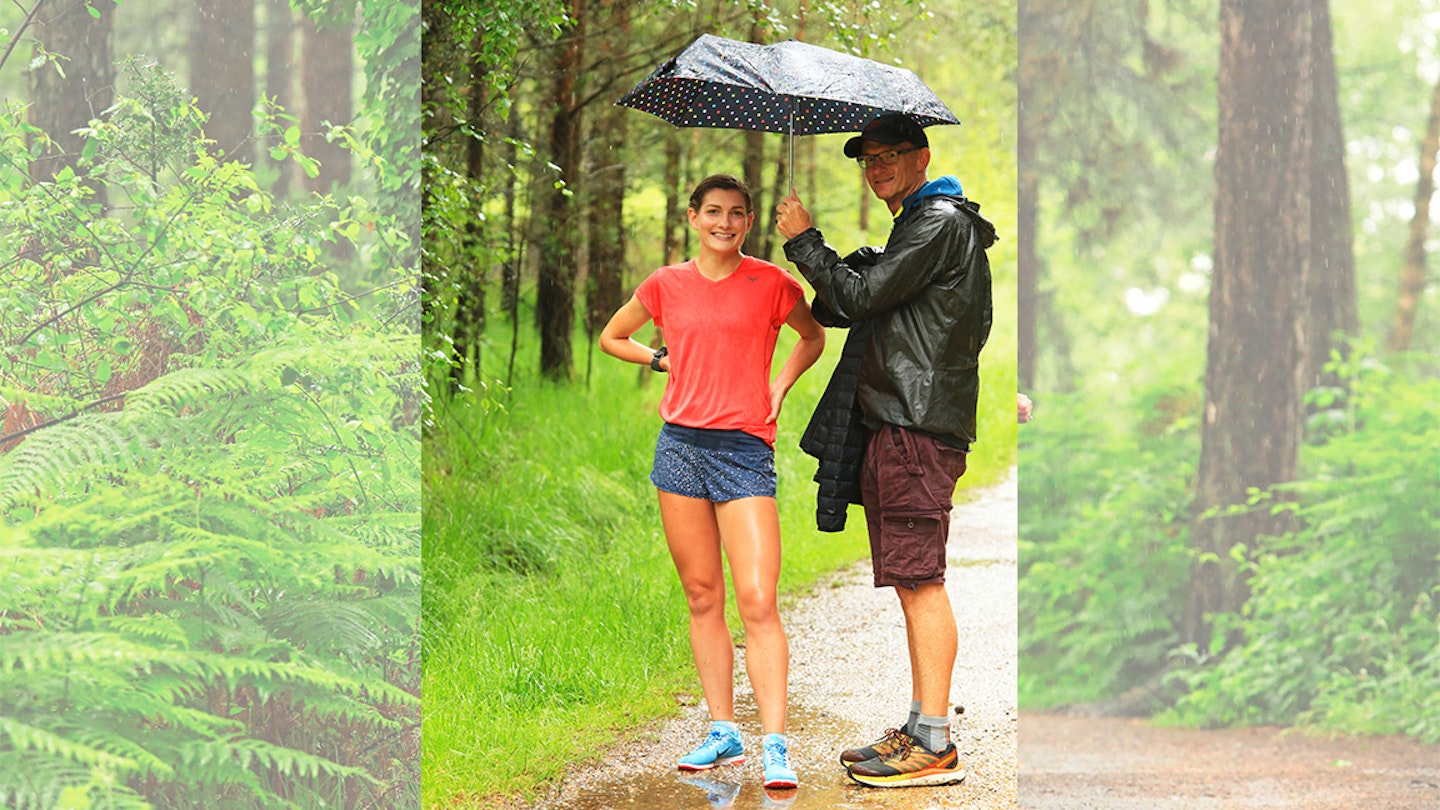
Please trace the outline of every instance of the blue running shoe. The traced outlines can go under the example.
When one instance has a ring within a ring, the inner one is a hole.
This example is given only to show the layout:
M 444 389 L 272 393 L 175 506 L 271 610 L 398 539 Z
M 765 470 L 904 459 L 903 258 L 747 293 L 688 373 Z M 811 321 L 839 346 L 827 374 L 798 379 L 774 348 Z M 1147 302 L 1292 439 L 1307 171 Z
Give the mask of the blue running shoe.
M 742 740 L 737 732 L 713 724 L 710 732 L 703 743 L 698 747 L 678 760 L 678 769 L 692 771 L 707 770 L 717 765 L 734 764 L 742 764 L 745 760 Z
M 781 734 L 767 734 L 763 739 L 762 747 L 763 753 L 763 788 L 794 788 L 798 786 L 798 778 L 796 773 L 789 765 L 785 737 Z

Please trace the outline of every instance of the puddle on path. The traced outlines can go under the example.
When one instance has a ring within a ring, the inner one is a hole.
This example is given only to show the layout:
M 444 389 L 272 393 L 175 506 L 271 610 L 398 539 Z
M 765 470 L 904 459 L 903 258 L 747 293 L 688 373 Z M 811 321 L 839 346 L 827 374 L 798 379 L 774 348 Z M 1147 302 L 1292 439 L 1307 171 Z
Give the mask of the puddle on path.
M 838 762 L 839 751 L 875 730 L 862 730 L 827 713 L 792 703 L 787 722 L 792 765 L 800 776 L 800 787 L 792 790 L 772 790 L 762 788 L 762 767 L 759 749 L 760 723 L 750 695 L 737 695 L 737 718 L 746 742 L 747 762 L 738 766 L 722 766 L 706 771 L 688 773 L 669 768 L 636 773 L 626 780 L 596 786 L 565 802 L 546 806 L 555 810 L 705 810 L 727 808 L 735 810 L 822 810 L 856 810 L 872 808 L 903 808 L 907 810 L 926 810 L 955 806 L 944 798 L 945 789 L 881 790 L 863 787 L 850 780 Z

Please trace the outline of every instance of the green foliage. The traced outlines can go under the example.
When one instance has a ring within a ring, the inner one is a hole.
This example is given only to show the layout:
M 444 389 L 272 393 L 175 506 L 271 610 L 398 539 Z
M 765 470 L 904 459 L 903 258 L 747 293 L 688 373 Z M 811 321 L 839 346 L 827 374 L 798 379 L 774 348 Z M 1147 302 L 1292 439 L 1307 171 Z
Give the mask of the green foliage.
M 1429 742 L 1440 741 L 1440 635 L 1440 408 L 1440 384 L 1433 379 L 1414 380 L 1371 361 L 1354 361 L 1363 374 L 1352 379 L 1351 428 L 1306 451 L 1304 480 L 1279 489 L 1298 497 L 1303 528 L 1293 535 L 1269 540 L 1249 563 L 1254 593 L 1238 623 L 1246 641 L 1210 667 L 1194 667 L 1186 678 L 1192 690 L 1173 712 L 1176 719 L 1201 724 L 1309 724 L 1351 732 L 1409 734 Z
M 27 129 L 19 107 L 7 107 L 0 122 L 0 256 L 0 393 L 0 785 L 6 807 L 212 807 L 392 806 L 418 791 L 419 450 L 417 337 L 403 316 L 415 292 L 405 267 L 382 263 L 404 239 L 391 220 L 375 217 L 376 235 L 356 244 L 375 294 L 347 295 L 326 259 L 329 244 L 365 233 L 347 228 L 345 212 L 367 204 L 326 198 L 291 206 L 269 197 L 244 165 L 216 162 L 196 135 L 201 116 L 158 70 L 133 63 L 136 90 L 91 124 L 82 169 L 39 184 L 28 181 Z M 84 181 L 105 181 L 113 209 L 100 211 Z
M 402 265 L 413 266 L 418 259 L 420 210 L 421 144 L 415 115 L 419 102 L 421 21 L 419 0 L 360 0 L 360 20 L 355 29 L 355 48 L 365 68 L 365 92 L 359 96 L 359 111 L 366 148 L 381 159 L 371 161 L 377 192 L 375 204 L 380 214 L 404 228 L 408 237 L 398 259 Z
M 1094 701 L 1143 683 L 1159 670 L 1177 639 L 1188 574 L 1188 514 L 1197 444 L 1194 390 L 1176 387 L 1137 392 L 1135 405 L 1116 409 L 1123 419 L 1138 412 L 1145 421 L 1138 436 L 1131 425 L 1113 421 L 1114 403 L 1093 401 L 1077 395 L 1048 397 L 1036 410 L 1036 421 L 1021 429 L 1020 524 L 1020 654 L 1023 662 L 1018 689 L 1022 706 Z

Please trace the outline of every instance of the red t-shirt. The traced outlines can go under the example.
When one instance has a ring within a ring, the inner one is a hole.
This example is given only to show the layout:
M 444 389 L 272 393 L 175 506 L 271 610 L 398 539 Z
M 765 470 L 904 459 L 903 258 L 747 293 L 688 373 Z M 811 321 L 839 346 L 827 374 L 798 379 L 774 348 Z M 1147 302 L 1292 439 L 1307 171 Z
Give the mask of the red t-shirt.
M 670 370 L 659 410 L 665 422 L 695 428 L 741 430 L 774 444 L 777 425 L 765 423 L 769 412 L 769 386 L 771 366 L 779 330 L 803 292 L 799 283 L 779 266 L 745 255 L 735 272 L 720 281 L 710 281 L 700 273 L 694 260 L 658 269 L 638 286 L 635 294 L 662 330 L 669 354 Z

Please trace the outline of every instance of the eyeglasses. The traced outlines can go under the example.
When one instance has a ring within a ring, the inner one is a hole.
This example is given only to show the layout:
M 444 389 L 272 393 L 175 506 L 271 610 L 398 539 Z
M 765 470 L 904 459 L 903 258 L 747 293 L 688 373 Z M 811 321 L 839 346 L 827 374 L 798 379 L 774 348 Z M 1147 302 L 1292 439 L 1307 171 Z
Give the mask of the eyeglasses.
M 855 160 L 860 167 L 867 170 L 877 163 L 888 166 L 896 163 L 901 155 L 916 151 L 920 147 L 911 147 L 906 149 L 896 150 L 889 150 L 874 154 L 857 156 Z

